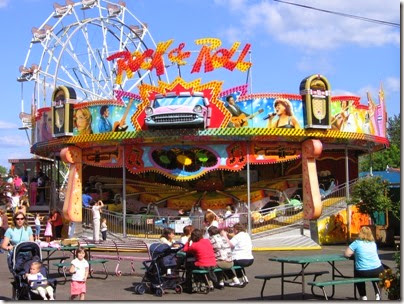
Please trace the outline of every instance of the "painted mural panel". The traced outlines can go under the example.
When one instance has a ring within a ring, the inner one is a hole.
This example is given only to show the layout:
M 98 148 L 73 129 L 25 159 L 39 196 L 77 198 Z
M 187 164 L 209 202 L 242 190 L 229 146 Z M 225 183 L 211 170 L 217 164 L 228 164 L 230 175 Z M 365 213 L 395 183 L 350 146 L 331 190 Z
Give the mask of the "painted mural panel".
M 378 100 L 380 104 L 376 105 L 368 93 L 368 105 L 363 105 L 359 103 L 360 98 L 353 96 L 337 96 L 332 98 L 331 109 L 331 126 L 332 130 L 336 130 L 346 132 L 362 133 L 376 136 L 385 137 L 386 119 L 386 115 L 383 97 Z M 383 96 L 383 94 L 379 95 Z
M 47 108 L 43 108 L 37 111 L 35 126 L 35 142 L 44 142 L 48 141 L 53 138 L 52 137 L 52 121 L 51 108 L 49 107 Z
M 73 130 L 74 135 L 94 134 L 110 132 L 117 132 L 132 131 L 134 130 L 133 126 L 130 122 L 130 118 L 136 110 L 138 101 L 127 97 L 122 97 L 121 104 L 118 105 L 112 101 L 108 103 L 94 105 L 89 103 L 77 106 L 74 111 Z
M 245 127 L 258 128 L 293 128 L 298 129 L 303 126 L 303 107 L 300 95 L 284 94 L 261 94 L 243 95 L 241 91 L 236 91 L 220 98 L 231 115 L 231 119 L 227 126 L 233 128 Z
M 331 244 L 346 243 L 348 235 L 347 218 L 347 214 L 345 209 L 339 212 L 328 217 L 318 221 L 318 226 L 319 240 L 320 244 Z M 350 228 L 351 234 L 351 238 L 355 238 L 358 234 L 361 227 L 365 225 L 370 225 L 370 219 L 368 215 L 360 213 L 356 206 L 351 206 L 351 224 Z

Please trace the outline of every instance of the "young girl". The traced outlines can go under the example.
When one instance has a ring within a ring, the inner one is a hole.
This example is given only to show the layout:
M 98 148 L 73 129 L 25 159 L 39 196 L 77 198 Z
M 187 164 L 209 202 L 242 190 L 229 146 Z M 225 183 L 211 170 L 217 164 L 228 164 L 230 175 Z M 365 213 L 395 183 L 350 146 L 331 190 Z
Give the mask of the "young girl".
M 45 233 L 44 231 L 45 241 L 49 243 L 50 242 L 53 235 L 52 233 L 52 229 L 51 218 L 49 217 L 45 217 L 45 220 L 47 224 L 46 223 Z
M 172 246 L 175 241 L 174 240 L 174 235 L 175 237 L 174 230 L 175 229 L 169 228 L 164 228 L 162 235 L 160 237 L 159 242 L 167 245 Z
M 34 239 L 35 241 L 39 241 L 40 239 L 41 221 L 43 219 L 38 213 L 36 213 L 34 221 L 35 225 L 35 232 Z
M 106 241 L 107 235 L 107 222 L 106 218 L 103 218 L 101 222 L 101 232 L 103 241 Z
M 181 235 L 180 242 L 181 243 L 185 245 L 188 241 L 194 228 L 192 225 L 188 225 L 183 228 L 183 234 Z
M 71 300 L 74 300 L 78 295 L 80 300 L 85 300 L 86 288 L 86 284 L 87 278 L 89 274 L 89 264 L 85 258 L 86 254 L 85 250 L 80 246 L 76 251 L 76 257 L 71 263 L 72 265 L 69 271 L 72 275 L 71 286 Z
M 54 300 L 54 292 L 53 288 L 49 285 L 42 273 L 40 273 L 40 269 L 42 265 L 40 262 L 33 262 L 30 267 L 29 273 L 26 273 L 25 276 L 27 278 L 28 282 L 32 288 L 32 292 L 39 294 L 44 300 L 48 300 L 48 294 L 49 296 L 49 300 Z

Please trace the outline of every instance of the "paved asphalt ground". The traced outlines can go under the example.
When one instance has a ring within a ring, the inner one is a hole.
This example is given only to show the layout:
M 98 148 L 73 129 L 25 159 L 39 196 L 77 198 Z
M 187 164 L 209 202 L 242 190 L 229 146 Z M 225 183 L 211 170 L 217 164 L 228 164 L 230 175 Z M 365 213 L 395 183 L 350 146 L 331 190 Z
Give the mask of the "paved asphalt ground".
M 239 300 L 248 302 L 261 301 L 260 296 L 262 281 L 254 279 L 254 275 L 277 273 L 281 271 L 280 263 L 267 261 L 271 257 L 276 257 L 319 254 L 343 253 L 345 245 L 323 246 L 321 250 L 287 251 L 264 251 L 254 252 L 255 260 L 254 264 L 247 269 L 247 274 L 250 282 L 245 288 L 226 287 L 222 290 L 215 290 L 206 295 L 202 294 L 191 294 L 185 293 L 179 294 L 169 291 L 160 298 L 152 294 L 136 295 L 133 288 L 141 281 L 141 277 L 144 271 L 140 269 L 141 263 L 136 264 L 136 274 L 130 276 L 130 262 L 122 262 L 121 269 L 124 273 L 120 278 L 113 274 L 117 261 L 110 261 L 106 264 L 110 274 L 106 280 L 94 278 L 90 278 L 87 283 L 86 301 L 95 301 L 99 300 L 110 301 L 120 300 L 125 301 L 183 301 L 187 302 L 194 301 L 230 301 Z M 0 254 L 0 300 L 10 301 L 12 297 L 11 281 L 12 277 L 8 270 L 6 262 L 6 254 Z M 280 301 L 280 279 L 273 279 L 267 282 L 264 294 L 264 302 Z M 353 285 L 336 286 L 336 293 L 333 300 L 345 300 L 350 301 L 354 300 Z M 301 285 L 285 283 L 285 300 L 301 300 Z M 393 268 L 395 264 L 392 256 L 394 248 L 381 248 L 378 253 L 382 261 L 387 265 Z M 58 284 L 56 292 L 56 300 L 66 301 L 69 299 L 70 285 L 69 280 L 66 284 Z M 353 275 L 353 261 L 348 261 L 338 262 L 337 266 L 344 275 Z M 311 264 L 308 269 L 313 270 L 330 270 L 328 263 Z M 323 298 L 311 295 L 309 286 L 306 286 L 306 300 L 323 300 Z M 374 301 L 374 293 L 371 285 L 367 282 L 368 299 Z M 58 276 L 55 266 L 51 266 L 50 275 L 62 281 L 63 277 Z M 285 265 L 285 271 L 295 271 L 300 270 L 300 266 L 294 265 Z M 330 273 L 319 278 L 323 280 L 330 278 Z M 386 299 L 386 295 L 382 291 L 382 299 Z M 321 295 L 321 289 L 316 291 Z M 308 277 L 307 281 L 312 280 Z

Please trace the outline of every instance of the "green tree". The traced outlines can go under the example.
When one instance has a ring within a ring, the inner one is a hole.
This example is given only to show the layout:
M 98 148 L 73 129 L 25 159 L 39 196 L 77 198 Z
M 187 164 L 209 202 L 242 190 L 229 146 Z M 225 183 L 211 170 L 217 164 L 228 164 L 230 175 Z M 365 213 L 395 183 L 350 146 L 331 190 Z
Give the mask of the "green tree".
M 8 170 L 3 166 L 0 165 L 0 173 L 2 176 L 7 174 Z
M 400 129 L 401 120 L 400 116 L 395 115 L 388 119 L 388 125 L 387 130 L 388 136 L 390 143 L 390 147 L 381 151 L 376 152 L 372 154 L 372 162 L 370 155 L 365 155 L 360 157 L 359 162 L 359 171 L 364 172 L 369 171 L 372 163 L 372 170 L 378 171 L 385 170 L 387 166 L 396 168 L 401 166 L 401 162 L 400 155 L 401 127 Z
M 368 214 L 372 218 L 373 222 L 376 222 L 375 216 L 375 212 L 385 212 L 387 208 L 388 210 L 392 210 L 393 206 L 392 202 L 389 196 L 387 195 L 388 191 L 388 184 L 382 180 L 382 178 L 378 176 L 371 177 L 367 177 L 359 179 L 355 184 L 352 189 L 352 191 L 350 203 L 356 205 L 361 213 Z

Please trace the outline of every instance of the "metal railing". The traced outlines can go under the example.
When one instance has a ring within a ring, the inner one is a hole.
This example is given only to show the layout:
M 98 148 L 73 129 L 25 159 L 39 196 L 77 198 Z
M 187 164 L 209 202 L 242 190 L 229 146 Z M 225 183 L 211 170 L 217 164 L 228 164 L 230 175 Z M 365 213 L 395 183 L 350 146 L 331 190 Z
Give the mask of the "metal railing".
M 203 228 L 203 216 L 180 217 L 178 216 L 159 216 L 147 214 L 126 214 L 125 221 L 126 234 L 130 236 L 145 238 L 159 238 L 164 228 L 168 227 L 174 229 L 176 234 L 178 235 L 182 234 L 183 227 L 187 225 L 192 225 L 196 228 Z M 124 221 L 123 214 L 106 210 L 102 211 L 101 218 L 106 218 L 109 232 L 121 234 L 123 233 Z M 92 212 L 90 208 L 83 208 L 83 226 L 86 228 L 92 228 Z
M 154 239 L 159 237 L 165 227 L 169 227 L 175 230 L 176 235 L 181 235 L 184 225 L 191 225 L 196 228 L 203 229 L 204 214 L 187 217 L 171 216 L 162 216 L 147 214 L 127 214 L 125 222 L 126 234 L 129 236 Z M 303 207 L 290 204 L 284 204 L 279 206 L 263 209 L 251 212 L 251 229 L 252 234 L 257 236 L 263 234 L 276 233 L 281 230 L 296 227 L 303 227 Z M 336 208 L 340 209 L 346 206 L 346 184 L 337 185 L 328 195 L 323 198 L 323 212 L 322 217 L 334 213 Z M 107 210 L 102 210 L 101 218 L 106 218 L 109 232 L 123 234 L 123 214 Z M 219 228 L 225 228 L 239 222 L 247 226 L 248 220 L 248 212 L 246 211 L 245 204 L 241 204 L 239 209 L 243 212 L 238 212 L 233 221 L 231 219 L 219 223 Z M 92 213 L 91 208 L 83 208 L 83 225 L 86 229 L 92 227 Z M 349 184 L 350 192 L 356 180 L 352 180 Z

